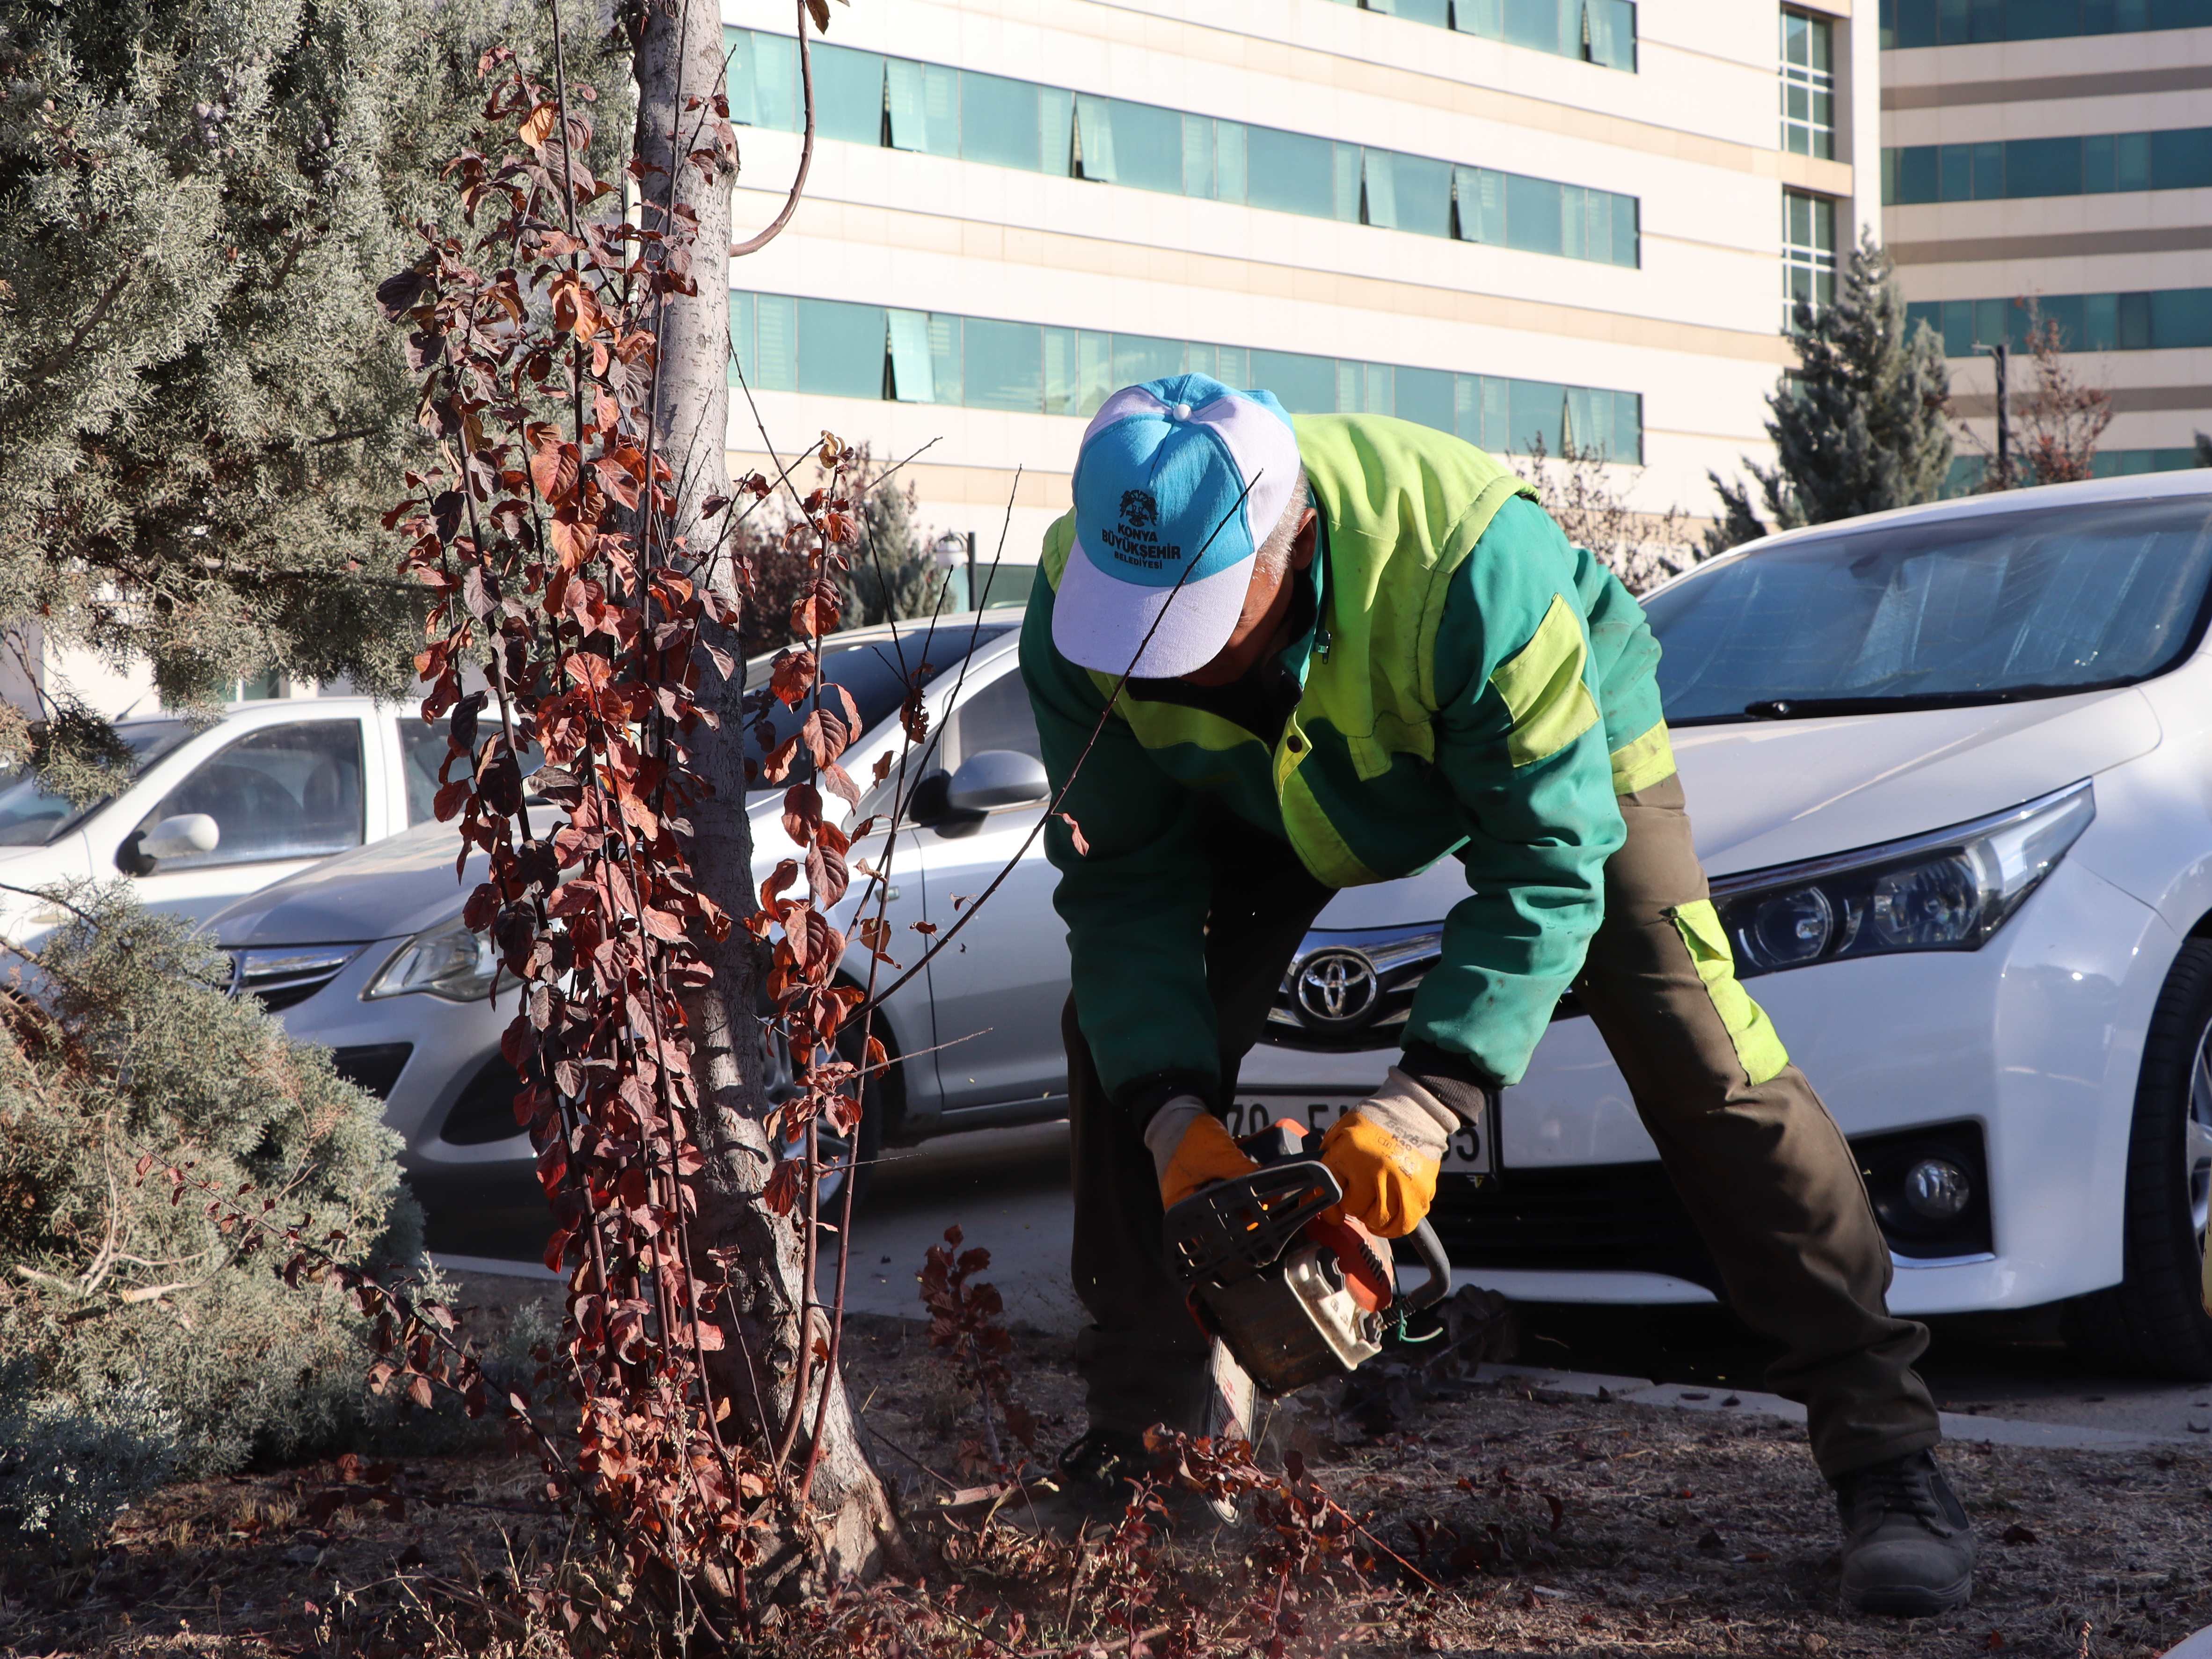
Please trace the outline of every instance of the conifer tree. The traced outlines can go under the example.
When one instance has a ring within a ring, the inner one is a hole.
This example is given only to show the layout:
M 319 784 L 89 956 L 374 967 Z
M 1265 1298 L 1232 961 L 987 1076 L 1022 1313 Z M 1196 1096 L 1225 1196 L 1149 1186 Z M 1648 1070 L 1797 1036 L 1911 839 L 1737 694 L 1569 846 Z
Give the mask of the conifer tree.
M 451 212 L 440 175 L 479 112 L 478 56 L 487 45 L 531 41 L 544 24 L 526 0 L 0 0 L 0 631 L 37 623 L 47 645 L 149 660 L 165 702 L 206 702 L 230 681 L 274 669 L 392 691 L 405 684 L 418 631 L 377 516 L 404 492 L 403 472 L 418 442 L 408 362 L 372 300 L 376 282 L 416 255 L 416 223 Z M 629 76 L 586 53 L 579 77 L 625 93 Z
M 1798 301 L 1790 331 L 1800 363 L 1769 395 L 1766 432 L 1775 445 L 1778 463 L 1771 469 L 1746 459 L 1760 501 L 1754 506 L 1750 483 L 1731 484 L 1708 474 L 1723 500 L 1722 517 L 1706 538 L 1711 552 L 1765 532 L 1759 509 L 1775 529 L 1840 520 L 1934 499 L 1942 493 L 1952 458 L 1952 438 L 1945 417 L 1949 381 L 1941 341 L 1924 323 L 1910 331 L 1888 254 L 1864 234 L 1842 270 L 1835 298 L 1824 307 Z

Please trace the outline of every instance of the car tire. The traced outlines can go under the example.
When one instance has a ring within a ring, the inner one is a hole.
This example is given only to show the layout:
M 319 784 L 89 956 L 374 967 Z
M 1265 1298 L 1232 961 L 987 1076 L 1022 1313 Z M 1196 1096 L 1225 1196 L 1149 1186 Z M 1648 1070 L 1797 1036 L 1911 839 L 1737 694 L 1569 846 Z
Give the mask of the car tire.
M 856 1215 L 865 1205 L 881 1152 L 886 1109 L 884 1073 L 874 1073 L 863 1079 L 861 1094 L 862 1113 L 854 1151 L 853 1207 Z M 771 1048 L 766 1084 L 770 1099 L 777 1098 L 780 1087 L 788 1087 L 789 1070 Z M 822 1214 L 827 1218 L 842 1207 L 842 1180 L 826 1179 L 822 1182 Z M 857 1024 L 839 1032 L 839 1052 L 850 1062 L 860 1064 L 861 1036 Z M 834 1165 L 844 1138 L 830 1135 L 825 1129 L 821 1137 L 821 1154 L 825 1168 Z
M 854 1213 L 859 1213 L 866 1201 L 882 1148 L 885 1110 L 884 1073 L 879 1072 L 863 1077 L 860 1097 L 862 1113 L 858 1129 L 852 1177 L 854 1183 L 852 1200 Z M 840 1033 L 840 1053 L 855 1064 L 860 1064 L 860 1036 L 857 1024 L 848 1031 Z M 825 1215 L 832 1200 L 842 1205 L 842 1194 L 825 1193 Z
M 2147 1036 L 2131 1127 L 2124 1210 L 2124 1280 L 2118 1286 L 2078 1299 L 2067 1309 L 2066 1334 L 2070 1346 L 2082 1358 L 2138 1374 L 2192 1382 L 2212 1380 L 2212 1318 L 2203 1304 L 2203 1262 L 2208 1200 L 2212 1200 L 2212 940 L 2193 939 L 2185 942 L 2159 997 Z

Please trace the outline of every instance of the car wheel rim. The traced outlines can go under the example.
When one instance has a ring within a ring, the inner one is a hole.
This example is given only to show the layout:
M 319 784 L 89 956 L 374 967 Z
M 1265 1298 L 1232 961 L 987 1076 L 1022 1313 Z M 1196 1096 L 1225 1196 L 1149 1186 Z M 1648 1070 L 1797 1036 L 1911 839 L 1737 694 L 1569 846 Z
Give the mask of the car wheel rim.
M 2208 1218 L 2212 1218 L 2212 1022 L 2208 1022 L 2194 1048 L 2189 1082 L 2188 1109 L 2184 1125 L 2184 1158 L 2191 1213 L 2191 1224 L 2201 1259 L 2206 1242 Z

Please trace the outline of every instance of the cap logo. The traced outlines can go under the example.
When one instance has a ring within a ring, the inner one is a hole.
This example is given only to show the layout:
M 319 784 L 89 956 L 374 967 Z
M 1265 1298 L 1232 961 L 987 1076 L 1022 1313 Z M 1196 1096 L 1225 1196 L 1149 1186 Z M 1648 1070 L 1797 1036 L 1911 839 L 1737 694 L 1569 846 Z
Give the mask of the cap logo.
M 1171 560 L 1181 560 L 1182 550 L 1180 544 L 1164 544 L 1157 535 L 1160 508 L 1154 495 L 1146 489 L 1129 489 L 1120 499 L 1117 525 L 1102 531 L 1099 538 L 1119 558 L 1149 569 L 1161 569 Z

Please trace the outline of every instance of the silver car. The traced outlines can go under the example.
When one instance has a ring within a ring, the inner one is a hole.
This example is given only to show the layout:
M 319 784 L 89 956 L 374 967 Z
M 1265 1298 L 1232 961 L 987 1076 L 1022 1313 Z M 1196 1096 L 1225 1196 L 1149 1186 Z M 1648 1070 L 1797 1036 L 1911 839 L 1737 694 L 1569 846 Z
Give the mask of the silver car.
M 215 917 L 208 929 L 237 962 L 236 986 L 260 998 L 296 1038 L 329 1046 L 340 1071 L 386 1100 L 387 1121 L 404 1137 L 404 1167 L 433 1210 L 486 1203 L 530 1183 L 534 1156 L 511 1110 L 518 1084 L 499 1047 L 517 1006 L 513 980 L 495 986 L 491 951 L 460 921 L 465 893 L 483 876 L 480 855 L 457 881 L 458 830 L 430 823 L 265 888 Z M 951 921 L 956 896 L 977 893 L 1036 821 L 1048 792 L 1033 720 L 1016 662 L 1018 610 L 849 631 L 824 642 L 823 677 L 849 692 L 863 717 L 864 734 L 843 763 L 859 779 L 902 744 L 898 713 L 911 664 L 924 663 L 933 736 L 910 813 L 891 858 L 892 957 L 910 964 L 926 946 L 912 923 Z M 1066 1111 L 1057 1016 L 1066 989 L 1065 953 L 1057 927 L 1024 928 L 1020 962 L 992 963 L 957 945 L 887 1003 L 876 1030 L 899 1062 L 872 1095 L 860 1136 L 864 1159 L 886 1139 L 907 1142 L 954 1129 L 1054 1118 Z M 757 862 L 763 872 L 795 851 L 781 830 L 781 785 L 748 798 Z M 993 908 L 1049 915 L 1050 867 L 1026 859 Z M 892 787 L 887 781 L 857 815 L 882 812 Z M 881 835 L 854 854 L 882 862 Z M 856 954 L 847 970 L 864 981 L 867 969 Z

